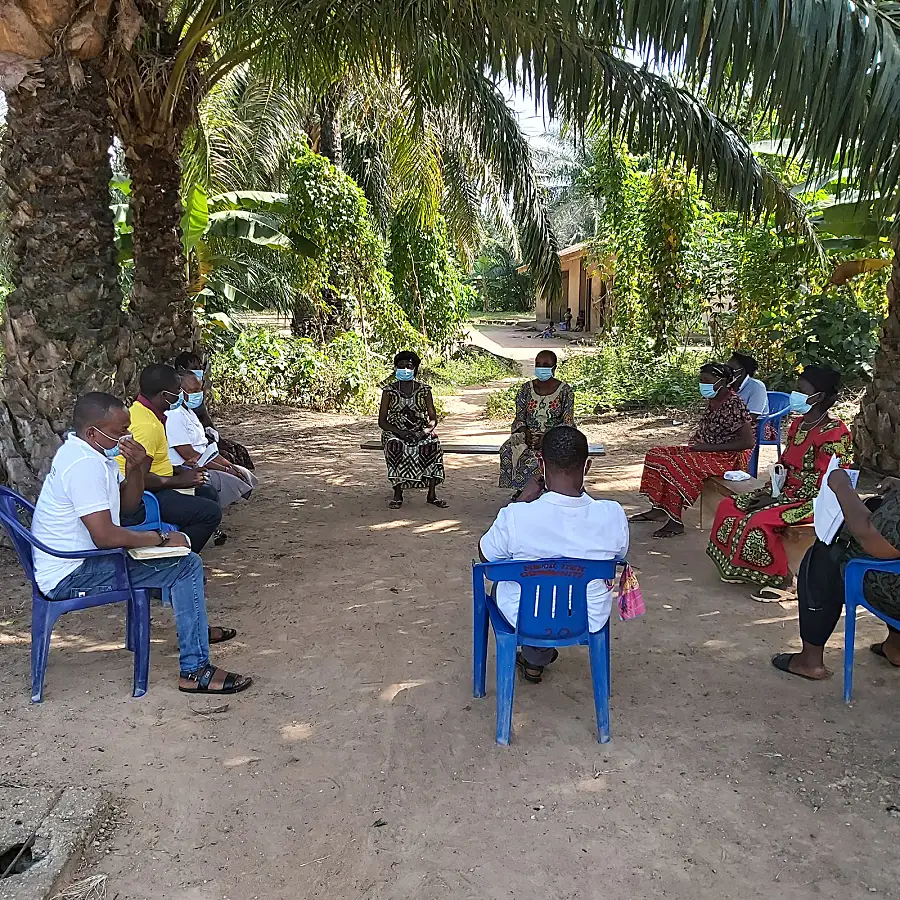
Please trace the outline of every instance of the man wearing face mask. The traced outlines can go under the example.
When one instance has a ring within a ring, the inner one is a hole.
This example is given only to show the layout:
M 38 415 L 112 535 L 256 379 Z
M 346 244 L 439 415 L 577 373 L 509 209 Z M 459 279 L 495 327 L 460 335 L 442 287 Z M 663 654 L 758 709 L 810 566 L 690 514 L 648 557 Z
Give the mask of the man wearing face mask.
M 190 537 L 192 549 L 199 553 L 216 531 L 221 521 L 222 512 L 217 493 L 208 483 L 205 469 L 174 468 L 169 457 L 169 447 L 165 427 L 165 414 L 171 410 L 180 408 L 184 402 L 180 383 L 174 368 L 163 365 L 152 365 L 145 368 L 140 375 L 140 394 L 130 409 L 132 431 L 134 438 L 146 451 L 148 458 L 144 465 L 144 488 L 155 494 L 159 503 L 162 520 L 174 525 Z M 138 514 L 124 520 L 125 525 L 143 522 L 144 512 L 142 504 Z M 125 460 L 120 460 L 120 468 L 125 471 Z M 181 493 L 185 489 L 194 493 Z
M 539 469 L 538 454 L 543 436 L 550 428 L 563 424 L 574 425 L 574 406 L 575 394 L 571 386 L 556 378 L 557 356 L 552 350 L 542 350 L 535 358 L 534 378 L 523 384 L 517 393 L 515 403 L 515 418 L 511 428 L 511 436 L 500 448 L 500 462 L 499 487 L 522 490 Z
M 200 457 L 207 449 L 209 442 L 203 426 L 195 412 L 203 403 L 202 384 L 195 372 L 186 371 L 179 374 L 184 404 L 167 412 L 165 428 L 169 449 L 169 459 L 173 466 L 184 466 L 195 468 Z M 257 477 L 247 469 L 233 464 L 221 456 L 216 456 L 206 464 L 210 485 L 216 490 L 220 506 L 224 508 L 239 500 L 248 498 L 258 483 Z
M 492 526 L 480 540 L 480 557 L 485 562 L 563 558 L 603 560 L 626 556 L 629 544 L 629 528 L 624 510 L 618 502 L 594 499 L 584 490 L 584 479 L 591 467 L 587 437 L 573 426 L 561 425 L 550 428 L 543 437 L 541 456 L 543 478 L 530 481 L 516 500 L 501 510 Z M 590 632 L 601 631 L 609 618 L 612 599 L 611 591 L 604 581 L 594 581 L 586 588 Z M 517 658 L 517 666 L 526 680 L 539 684 L 545 667 L 558 657 L 557 649 L 523 646 Z M 518 584 L 502 582 L 494 586 L 497 605 L 504 616 L 515 628 L 521 593 Z
M 759 366 L 753 357 L 735 351 L 727 364 L 734 374 L 734 378 L 731 387 L 745 404 L 751 415 L 755 418 L 769 414 L 768 392 L 765 384 L 754 376 Z
M 122 517 L 141 508 L 146 456 L 143 447 L 129 435 L 129 414 L 121 400 L 104 393 L 88 393 L 77 401 L 74 411 L 74 429 L 57 452 L 38 499 L 31 532 L 43 544 L 57 551 L 75 553 L 100 549 L 130 549 L 166 546 L 189 546 L 185 533 L 131 530 L 120 525 Z M 233 694 L 250 686 L 252 679 L 214 667 L 209 660 L 209 644 L 235 637 L 234 629 L 209 628 L 206 611 L 202 563 L 195 553 L 179 557 L 142 561 L 126 556 L 125 561 L 133 588 L 166 590 L 174 612 L 180 652 L 180 691 Z M 34 549 L 34 575 L 41 592 L 52 601 L 111 590 L 116 581 L 117 564 L 111 556 L 64 559 Z M 124 473 L 120 471 L 116 458 L 123 462 Z

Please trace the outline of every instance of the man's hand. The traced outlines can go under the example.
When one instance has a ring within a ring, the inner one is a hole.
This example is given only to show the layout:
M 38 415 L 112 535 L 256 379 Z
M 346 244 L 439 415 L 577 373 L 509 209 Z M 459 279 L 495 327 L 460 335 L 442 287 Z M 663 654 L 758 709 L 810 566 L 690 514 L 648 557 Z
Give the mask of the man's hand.
M 183 533 L 175 531 L 177 532 L 170 532 L 167 541 L 165 545 L 179 547 L 190 547 L 190 543 L 188 537 Z
M 142 467 L 147 458 L 146 452 L 143 446 L 135 441 L 133 437 L 129 435 L 124 437 L 119 440 L 119 446 L 125 459 L 126 474 L 132 470 Z
M 200 469 L 186 469 L 172 476 L 173 484 L 173 488 L 187 488 L 199 486 L 205 484 L 208 479 L 206 468 Z
M 836 493 L 841 489 L 852 488 L 852 483 L 846 471 L 838 467 L 830 473 L 828 480 L 828 486 Z
M 530 502 L 538 498 L 543 494 L 545 486 L 544 480 L 540 473 L 535 473 L 522 490 L 518 498 L 518 502 Z

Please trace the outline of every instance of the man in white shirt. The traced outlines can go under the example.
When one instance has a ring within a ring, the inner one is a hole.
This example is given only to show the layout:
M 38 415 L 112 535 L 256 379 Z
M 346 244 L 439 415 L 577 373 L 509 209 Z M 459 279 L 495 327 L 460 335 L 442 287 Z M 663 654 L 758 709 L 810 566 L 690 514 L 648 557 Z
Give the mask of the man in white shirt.
M 493 525 L 479 542 L 482 561 L 531 560 L 546 558 L 569 558 L 603 560 L 626 557 L 629 544 L 628 518 L 620 504 L 613 501 L 592 499 L 584 490 L 584 479 L 591 466 L 586 437 L 575 426 L 561 425 L 549 429 L 543 437 L 541 456 L 543 476 L 528 483 L 517 500 L 500 511 Z M 589 629 L 593 633 L 601 630 L 609 619 L 612 601 L 611 592 L 604 581 L 594 581 L 587 588 Z M 516 660 L 524 678 L 535 683 L 540 682 L 544 667 L 558 658 L 557 649 L 523 646 Z M 512 626 L 516 625 L 521 592 L 517 583 L 501 582 L 495 585 L 495 598 L 500 611 Z
M 77 401 L 74 411 L 74 429 L 57 452 L 38 499 L 32 525 L 33 536 L 52 550 L 72 552 L 119 548 L 190 547 L 189 539 L 181 532 L 137 531 L 119 526 L 122 515 L 133 515 L 140 506 L 144 487 L 144 470 L 150 464 L 144 448 L 129 435 L 130 413 L 119 399 L 104 393 L 88 393 Z M 187 692 L 234 693 L 249 687 L 252 679 L 214 667 L 209 661 L 208 644 L 235 637 L 234 630 L 208 627 L 205 602 L 202 564 L 197 554 L 140 561 L 125 555 L 132 587 L 139 589 L 157 589 L 167 592 L 174 610 L 180 653 L 180 690 Z M 39 590 L 52 601 L 115 590 L 117 567 L 112 556 L 62 560 L 35 548 L 34 571 Z M 124 476 L 116 458 L 125 457 Z
M 735 377 L 731 384 L 732 388 L 744 402 L 754 419 L 769 414 L 768 392 L 765 383 L 753 377 L 758 367 L 755 358 L 734 351 L 727 364 L 733 371 Z
M 174 467 L 186 466 L 190 468 L 196 466 L 209 443 L 205 429 L 194 411 L 202 406 L 204 397 L 201 382 L 193 371 L 183 371 L 179 373 L 183 404 L 165 413 L 165 428 L 169 451 L 169 459 Z M 224 508 L 239 500 L 248 498 L 258 483 L 258 479 L 251 471 L 231 463 L 222 456 L 217 456 L 204 464 L 211 486 L 217 491 L 220 506 Z

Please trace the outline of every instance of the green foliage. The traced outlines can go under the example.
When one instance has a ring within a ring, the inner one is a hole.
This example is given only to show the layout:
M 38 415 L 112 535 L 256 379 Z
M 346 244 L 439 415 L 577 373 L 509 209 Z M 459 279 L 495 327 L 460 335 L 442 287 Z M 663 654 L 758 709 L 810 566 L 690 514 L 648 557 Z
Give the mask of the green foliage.
M 304 407 L 318 410 L 351 409 L 368 410 L 372 399 L 368 374 L 375 363 L 367 358 L 363 339 L 354 332 L 341 333 L 323 347 L 317 347 L 310 339 L 282 336 L 268 329 L 252 328 L 240 333 L 232 345 L 212 357 L 212 379 L 215 400 L 220 403 L 278 404 Z
M 576 391 L 576 418 L 610 410 L 664 407 L 683 408 L 695 405 L 698 400 L 698 370 L 704 359 L 700 353 L 689 351 L 658 356 L 644 340 L 605 344 L 600 352 L 575 356 L 563 362 L 557 376 L 571 385 Z M 514 414 L 514 400 L 519 384 L 492 393 L 488 398 L 487 411 L 490 417 L 511 419 Z
M 422 339 L 411 326 L 403 308 L 395 302 L 391 290 L 391 277 L 385 265 L 385 248 L 372 223 L 366 199 L 357 184 L 323 157 L 302 144 L 297 147 L 287 174 L 289 211 L 286 218 L 293 230 L 304 235 L 320 249 L 316 256 L 298 261 L 294 286 L 296 310 L 307 321 L 309 333 L 323 339 L 329 334 L 352 328 L 357 323 L 365 331 L 371 331 L 380 349 L 390 352 L 402 347 L 421 346 Z
M 479 308 L 484 311 L 514 311 L 518 312 L 533 311 L 535 307 L 535 286 L 530 271 L 519 271 L 520 265 L 507 248 L 499 242 L 493 242 L 484 248 L 475 263 L 475 275 L 471 280 L 480 300 Z
M 421 372 L 423 380 L 436 387 L 457 387 L 486 384 L 491 381 L 513 377 L 519 374 L 519 367 L 512 361 L 503 359 L 479 347 L 469 345 L 462 348 L 447 359 L 441 359 L 435 363 L 423 365 Z
M 444 222 L 439 217 L 433 227 L 423 226 L 402 213 L 394 215 L 390 231 L 390 268 L 397 302 L 410 322 L 414 323 L 425 337 L 439 348 L 446 349 L 461 338 L 463 323 L 474 297 L 474 290 L 463 283 L 458 266 L 448 250 Z

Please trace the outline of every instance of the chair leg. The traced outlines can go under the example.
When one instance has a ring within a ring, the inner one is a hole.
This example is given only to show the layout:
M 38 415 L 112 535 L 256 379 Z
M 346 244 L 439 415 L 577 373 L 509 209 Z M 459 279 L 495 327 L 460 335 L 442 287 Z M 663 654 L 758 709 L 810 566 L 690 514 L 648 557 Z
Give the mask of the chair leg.
M 32 702 L 37 703 L 42 702 L 42 694 L 53 627 L 58 617 L 51 603 L 41 598 L 35 597 L 32 603 L 31 664 L 32 686 Z
M 134 650 L 134 674 L 133 697 L 141 697 L 146 694 L 148 685 L 150 654 L 150 609 L 149 592 L 145 590 L 138 590 L 133 593 L 134 603 L 131 618 L 131 632 Z
M 516 671 L 516 662 L 517 640 L 515 635 L 505 635 L 501 637 L 495 633 L 496 645 L 496 672 L 497 694 L 496 729 L 496 740 L 498 744 L 506 745 L 510 744 Z
M 609 679 L 607 668 L 609 648 L 609 623 L 601 631 L 590 635 L 589 644 L 592 684 L 597 720 L 597 735 L 600 743 L 610 742 Z
M 749 460 L 747 470 L 750 475 L 755 478 L 758 477 L 758 465 L 760 449 L 760 445 L 758 441 Z
M 483 598 L 475 597 L 473 612 L 473 697 L 478 698 L 484 697 L 486 692 L 486 670 L 487 660 L 489 619 L 487 607 Z
M 850 704 L 852 696 L 854 655 L 856 622 L 856 604 L 847 598 L 845 605 L 844 663 L 844 704 Z
M 606 682 L 607 684 L 607 698 L 611 697 L 611 641 L 609 635 L 609 624 L 608 622 L 605 628 L 607 635 L 605 643 Z
M 134 617 L 132 611 L 132 602 L 126 602 L 125 629 L 126 627 L 126 650 L 133 652 L 135 648 L 133 631 L 134 625 Z

